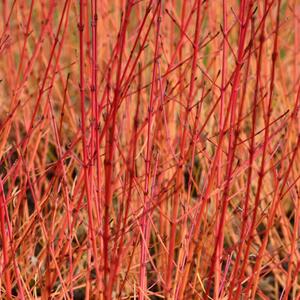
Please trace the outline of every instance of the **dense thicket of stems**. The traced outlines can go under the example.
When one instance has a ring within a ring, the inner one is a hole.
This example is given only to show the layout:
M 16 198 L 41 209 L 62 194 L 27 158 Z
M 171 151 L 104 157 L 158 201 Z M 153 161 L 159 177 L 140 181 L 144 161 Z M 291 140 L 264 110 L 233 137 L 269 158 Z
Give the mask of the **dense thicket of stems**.
M 297 0 L 221 0 L 215 1 L 185 0 L 95 0 L 63 1 L 7 0 L 0 3 L 0 271 L 0 299 L 231 299 L 300 299 L 299 219 L 300 215 L 300 121 L 300 6 Z

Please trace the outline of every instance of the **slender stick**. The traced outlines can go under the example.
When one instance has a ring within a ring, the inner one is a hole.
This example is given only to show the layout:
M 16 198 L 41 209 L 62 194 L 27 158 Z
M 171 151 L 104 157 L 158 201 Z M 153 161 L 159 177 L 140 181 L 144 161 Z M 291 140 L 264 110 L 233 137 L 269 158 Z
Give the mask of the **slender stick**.
M 79 34 L 80 62 L 79 60 L 80 70 L 80 81 L 79 85 L 80 91 L 81 120 L 82 141 L 83 153 L 83 164 L 84 172 L 85 188 L 87 200 L 88 216 L 88 236 L 90 237 L 91 241 L 92 250 L 94 258 L 94 261 L 98 262 L 98 254 L 95 235 L 93 215 L 93 209 L 91 189 L 90 190 L 92 178 L 89 178 L 89 168 L 88 163 L 89 163 L 87 146 L 86 133 L 86 123 L 85 100 L 85 92 L 84 69 L 84 25 L 83 21 L 84 13 L 84 1 L 80 0 L 79 6 L 80 8 L 80 14 L 78 26 Z M 91 268 L 89 264 L 87 274 Z M 89 281 L 89 278 L 86 279 Z

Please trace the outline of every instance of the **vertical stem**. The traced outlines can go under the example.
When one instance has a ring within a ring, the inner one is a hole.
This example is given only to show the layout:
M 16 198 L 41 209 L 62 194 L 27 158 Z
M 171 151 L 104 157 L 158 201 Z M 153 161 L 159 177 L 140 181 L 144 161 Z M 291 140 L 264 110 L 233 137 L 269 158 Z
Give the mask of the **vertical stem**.
M 223 40 L 222 59 L 222 67 L 221 90 L 220 112 L 219 119 L 219 130 L 221 133 L 222 127 L 223 129 L 224 116 L 223 114 L 225 106 L 226 87 L 227 65 L 227 0 L 222 0 L 223 10 L 223 32 L 224 36 Z M 215 275 L 214 294 L 214 298 L 217 300 L 219 297 L 219 290 L 221 271 L 221 252 L 223 247 L 222 242 L 223 238 L 220 239 L 221 242 L 217 245 L 217 249 L 216 253 L 217 261 L 215 267 Z M 220 152 L 220 156 L 218 159 L 217 183 L 219 190 L 221 185 L 222 179 L 222 152 Z M 216 199 L 216 236 L 217 232 L 220 222 L 219 217 L 219 208 L 221 207 L 220 198 L 220 193 L 218 193 Z
M 78 27 L 79 32 L 80 62 L 80 85 L 79 83 L 80 91 L 81 115 L 82 144 L 83 150 L 83 162 L 84 174 L 85 188 L 87 200 L 88 214 L 88 236 L 90 237 L 90 241 L 91 245 L 88 242 L 88 252 L 91 246 L 92 246 L 94 258 L 94 264 L 98 262 L 97 248 L 96 244 L 94 227 L 93 216 L 93 211 L 92 198 L 90 186 L 93 178 L 89 178 L 88 154 L 88 150 L 86 138 L 86 124 L 85 101 L 85 93 L 84 70 L 84 36 L 83 38 L 84 30 L 84 24 L 83 20 L 84 16 L 84 0 L 80 0 L 80 17 Z M 87 273 L 90 273 L 90 264 L 88 267 Z M 89 278 L 86 279 L 89 280 Z
M 151 167 L 152 145 L 152 139 L 151 135 L 152 127 L 153 112 L 154 108 L 154 99 L 156 90 L 157 80 L 157 68 L 159 52 L 159 43 L 161 16 L 161 0 L 158 0 L 158 11 L 156 23 L 156 32 L 155 43 L 154 60 L 152 74 L 152 81 L 148 111 L 147 138 L 146 154 L 145 163 L 145 176 L 144 195 L 144 199 L 143 216 L 141 222 L 142 233 L 141 242 L 140 272 L 140 282 L 139 299 L 144 300 L 147 290 L 147 275 L 146 277 L 147 254 L 149 235 L 149 219 L 148 212 L 150 205 L 149 187 Z
M 116 122 L 117 112 L 119 105 L 121 94 L 121 77 L 123 58 L 123 54 L 125 45 L 126 37 L 126 32 L 131 12 L 133 5 L 133 0 L 129 0 L 126 2 L 125 15 L 123 21 L 121 22 L 118 41 L 117 42 L 117 53 L 118 55 L 116 75 L 115 88 L 113 101 L 111 105 L 111 119 L 110 126 L 107 133 L 107 138 L 105 154 L 105 185 L 104 222 L 103 239 L 104 261 L 104 285 L 106 285 L 105 294 L 105 299 L 111 299 L 111 295 L 114 282 L 114 278 L 109 278 L 109 256 L 108 249 L 110 236 L 109 223 L 110 217 L 109 215 L 112 198 L 112 179 L 113 163 L 113 159 L 115 148 L 115 138 Z M 113 277 L 115 275 L 112 273 Z

